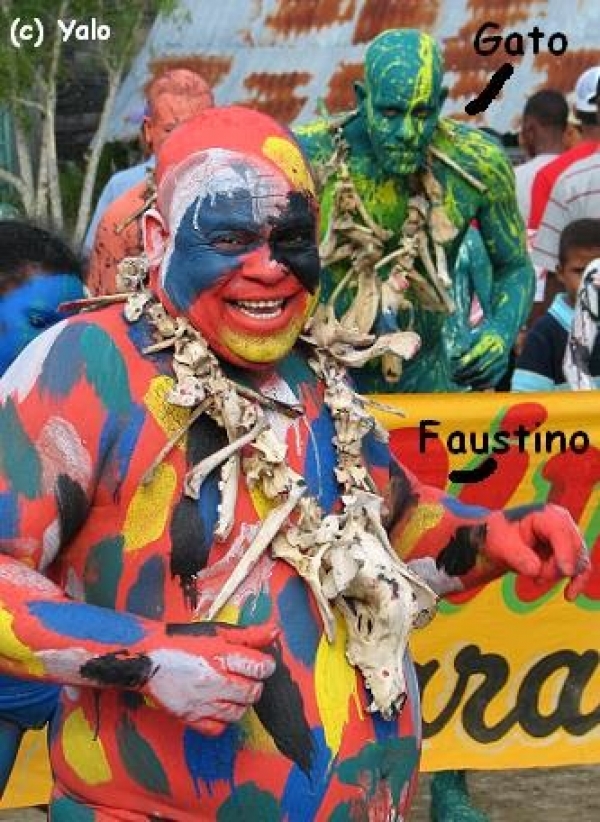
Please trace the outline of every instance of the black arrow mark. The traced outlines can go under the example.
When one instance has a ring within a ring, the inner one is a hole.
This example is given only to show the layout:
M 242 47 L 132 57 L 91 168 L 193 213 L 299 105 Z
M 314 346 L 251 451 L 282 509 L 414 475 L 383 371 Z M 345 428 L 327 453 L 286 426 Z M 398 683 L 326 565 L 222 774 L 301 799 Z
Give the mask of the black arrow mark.
M 486 479 L 494 473 L 498 467 L 497 462 L 494 457 L 487 457 L 480 465 L 472 469 L 458 469 L 452 470 L 449 474 L 449 479 L 454 483 L 463 483 L 463 484 L 480 482 Z
M 489 82 L 479 95 L 467 104 L 465 108 L 466 113 L 473 116 L 486 111 L 493 99 L 495 99 L 500 92 L 504 84 L 512 75 L 514 71 L 514 67 L 509 63 L 504 63 L 492 76 Z

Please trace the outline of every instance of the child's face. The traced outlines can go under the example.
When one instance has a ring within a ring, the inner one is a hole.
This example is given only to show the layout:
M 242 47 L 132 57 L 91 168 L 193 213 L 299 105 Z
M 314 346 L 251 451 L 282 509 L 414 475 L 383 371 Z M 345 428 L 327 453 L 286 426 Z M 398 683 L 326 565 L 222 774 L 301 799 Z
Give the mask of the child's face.
M 600 257 L 600 245 L 591 247 L 571 248 L 568 252 L 565 261 L 557 267 L 556 273 L 558 279 L 564 286 L 568 301 L 571 306 L 574 306 L 577 294 L 583 273 L 588 264 L 593 260 Z
M 58 312 L 58 307 L 61 303 L 83 298 L 84 294 L 83 285 L 80 279 L 73 274 L 48 274 L 41 272 L 34 275 L 0 297 L 0 376 L 4 372 L 21 351 L 39 334 L 57 322 L 66 318 L 67 314 Z

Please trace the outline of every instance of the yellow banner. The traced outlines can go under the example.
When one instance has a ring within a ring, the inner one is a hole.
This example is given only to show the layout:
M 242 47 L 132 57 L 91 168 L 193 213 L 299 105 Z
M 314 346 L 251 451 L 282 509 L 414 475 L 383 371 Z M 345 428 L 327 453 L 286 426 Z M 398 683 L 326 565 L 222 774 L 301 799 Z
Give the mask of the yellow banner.
M 445 604 L 432 624 L 414 635 L 412 646 L 423 691 L 424 745 L 423 770 L 435 770 L 458 767 L 486 769 L 600 763 L 600 559 L 600 405 L 598 392 L 541 394 L 412 395 L 376 398 L 405 411 L 405 419 L 384 412 L 378 416 L 389 430 L 393 453 L 425 482 L 446 487 L 464 502 L 496 508 L 549 500 L 567 506 L 583 532 L 595 562 L 595 572 L 584 593 L 573 605 L 563 601 L 562 586 L 543 587 L 513 575 L 472 595 L 462 595 Z M 485 468 L 486 479 L 471 481 L 489 458 L 494 461 Z M 475 470 L 474 476 L 458 477 L 452 473 Z
M 458 767 L 492 769 L 600 762 L 600 559 L 595 555 L 597 569 L 584 595 L 574 604 L 564 603 L 560 588 L 547 589 L 513 576 L 478 592 L 444 603 L 432 625 L 414 635 L 413 649 L 423 687 L 424 770 L 434 770 Z M 502 394 L 381 396 L 376 399 L 405 411 L 405 418 L 382 412 L 378 416 L 389 429 L 392 448 L 398 457 L 425 482 L 448 488 L 464 502 L 496 508 L 549 500 L 565 505 L 579 524 L 594 555 L 600 554 L 600 404 L 597 392 L 518 395 Z M 1 807 L 14 807 L 44 803 L 48 798 L 49 782 L 43 733 L 31 736 Z M 449 476 L 454 471 L 478 471 L 486 460 L 489 476 L 476 482 Z

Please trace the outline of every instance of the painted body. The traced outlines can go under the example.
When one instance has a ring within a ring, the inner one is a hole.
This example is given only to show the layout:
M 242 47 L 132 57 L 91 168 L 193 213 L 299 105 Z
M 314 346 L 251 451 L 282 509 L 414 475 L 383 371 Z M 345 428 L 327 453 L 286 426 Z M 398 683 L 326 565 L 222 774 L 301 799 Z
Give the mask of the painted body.
M 443 204 L 458 233 L 445 247 L 449 268 L 452 272 L 462 238 L 472 220 L 476 219 L 494 272 L 490 313 L 481 327 L 472 333 L 468 350 L 453 362 L 444 350 L 442 332 L 447 314 L 425 310 L 414 297 L 414 328 L 423 339 L 418 355 L 406 364 L 401 378 L 392 384 L 383 378 L 378 362 L 354 375 L 360 390 L 365 392 L 462 391 L 467 384 L 491 385 L 503 375 L 517 331 L 528 313 L 533 296 L 534 274 L 527 256 L 524 229 L 515 199 L 514 175 L 507 158 L 490 137 L 469 126 L 439 116 L 444 97 L 439 52 L 430 37 L 411 31 L 398 30 L 381 34 L 368 49 L 365 65 L 366 85 L 358 95 L 358 110 L 340 129 L 349 149 L 347 164 L 350 176 L 371 217 L 392 235 L 384 243 L 384 256 L 397 249 L 410 195 L 410 174 L 423 166 L 428 147 L 442 152 L 485 187 L 483 193 L 436 156 L 429 155 L 428 164 L 443 190 Z M 318 166 L 330 159 L 334 151 L 334 135 L 328 121 L 322 120 L 298 128 L 297 135 L 310 160 Z M 331 217 L 333 187 L 339 178 L 337 172 L 328 179 L 321 193 L 321 230 L 324 237 Z M 347 263 L 341 262 L 323 271 L 322 300 L 326 300 L 347 272 Z M 411 320 L 407 310 L 398 311 L 397 326 L 405 329 Z M 340 314 L 348 305 L 348 294 L 339 297 Z M 381 278 L 387 279 L 390 265 L 381 268 Z
M 66 316 L 58 308 L 61 303 L 81 298 L 84 294 L 82 280 L 74 274 L 47 273 L 33 269 L 27 278 L 10 288 L 0 298 L 0 373 L 4 373 L 21 351 L 38 335 Z M 56 708 L 59 692 L 56 686 L 45 683 L 25 681 L 8 676 L 0 675 L 0 796 L 7 785 L 25 729 L 44 727 Z
M 389 723 L 366 713 L 368 699 L 361 678 L 346 662 L 343 635 L 330 647 L 311 596 L 288 564 L 263 558 L 228 607 L 227 618 L 237 625 L 276 624 L 280 632 L 273 648 L 279 665 L 257 706 L 215 739 L 180 721 L 178 713 L 189 710 L 179 687 L 166 680 L 174 703 L 161 711 L 151 690 L 141 687 L 144 658 L 167 671 L 175 629 L 202 618 L 265 512 L 264 501 L 241 488 L 235 530 L 224 544 L 210 538 L 216 519 L 216 478 L 210 478 L 197 504 L 182 495 L 183 478 L 190 463 L 219 445 L 219 430 L 203 418 L 194 425 L 185 444 L 170 455 L 148 486 L 141 481 L 152 460 L 188 415 L 164 402 L 170 383 L 168 356 L 143 356 L 139 349 L 150 341 L 147 328 L 136 326 L 133 332 L 114 307 L 89 319 L 75 318 L 40 338 L 4 379 L 3 392 L 17 389 L 5 402 L 0 420 L 3 457 L 2 500 L 12 515 L 3 520 L 2 542 L 18 560 L 44 568 L 80 605 L 64 600 L 58 588 L 5 559 L 0 590 L 3 628 L 0 649 L 14 672 L 75 682 L 84 687 L 66 688 L 52 734 L 51 759 L 56 780 L 55 819 L 76 799 L 97 809 L 118 807 L 137 820 L 155 814 L 178 820 L 229 818 L 241 806 L 254 818 L 279 820 L 282 808 L 294 819 L 351 819 L 381 807 L 403 819 L 416 779 L 420 738 L 418 699 L 411 662 L 405 661 L 411 698 L 397 722 Z M 266 393 L 306 403 L 306 415 L 294 422 L 280 415 L 275 424 L 288 445 L 289 465 L 301 474 L 326 511 L 339 504 L 330 421 L 322 406 L 322 392 L 301 354 L 295 352 L 266 375 L 246 371 L 243 378 Z M 465 508 L 431 490 L 408 485 L 394 495 L 396 545 L 408 556 L 431 556 L 445 546 L 447 563 L 459 568 L 467 586 L 498 572 L 489 563 L 476 561 L 467 539 L 454 538 L 461 524 L 480 536 L 487 512 Z M 389 487 L 389 452 L 371 441 L 367 464 L 382 493 Z M 197 637 L 178 635 L 175 649 L 192 655 L 202 647 Z M 108 664 L 110 655 L 132 662 L 129 671 Z M 411 512 L 411 494 L 420 496 L 421 507 Z M 93 818 L 72 808 L 75 820 Z M 406 478 L 396 475 L 394 487 L 400 489 Z M 511 526 L 502 519 L 504 542 Z M 219 695 L 227 694 L 226 682 L 219 682 Z M 449 581 L 443 563 L 439 575 Z
M 154 342 L 150 318 L 126 321 L 119 306 L 69 319 L 37 339 L 0 381 L 0 663 L 4 671 L 66 685 L 52 728 L 51 753 L 55 789 L 49 817 L 55 820 L 140 820 L 159 817 L 183 822 L 240 819 L 341 821 L 378 817 L 405 820 L 419 767 L 420 707 L 411 659 L 404 659 L 407 699 L 401 713 L 388 721 L 366 711 L 371 700 L 360 673 L 347 662 L 343 622 L 329 644 L 313 593 L 293 567 L 265 551 L 219 613 L 222 622 L 205 622 L 206 614 L 274 505 L 241 472 L 232 531 L 218 540 L 219 471 L 207 475 L 196 500 L 185 486 L 190 470 L 228 442 L 225 426 L 169 400 L 169 390 L 180 380 L 171 351 L 146 350 Z M 155 290 L 187 318 L 198 318 L 200 293 L 244 281 L 256 273 L 256 253 L 270 251 L 263 278 L 282 265 L 302 285 L 308 299 L 314 285 L 309 261 L 315 246 L 316 214 L 310 242 L 303 232 L 285 262 L 276 239 L 293 194 L 311 200 L 310 181 L 291 140 L 265 116 L 242 110 L 207 114 L 165 144 L 165 176 L 159 163 L 159 212 L 146 215 L 147 244 Z M 563 510 L 547 505 L 505 514 L 466 507 L 437 490 L 421 486 L 392 461 L 387 444 L 367 435 L 361 447 L 372 488 L 385 496 L 386 528 L 398 554 L 417 563 L 423 577 L 441 594 L 480 584 L 514 568 L 537 578 L 572 577 L 566 596 L 579 594 L 589 571 L 580 536 Z M 247 351 L 248 367 L 239 367 L 237 350 L 207 328 L 222 349 L 221 369 L 235 383 L 289 406 L 265 410 L 269 426 L 286 449 L 285 466 L 301 478 L 325 514 L 341 510 L 337 433 L 323 383 L 308 365 L 309 352 L 300 344 L 265 364 L 260 351 Z M 223 186 L 222 177 L 211 177 L 212 152 L 218 145 L 245 148 L 253 169 L 271 159 L 266 190 L 278 193 L 274 210 L 256 197 L 252 217 L 235 207 L 207 246 L 205 232 L 214 214 L 206 209 L 206 181 L 220 179 L 212 201 L 244 201 L 241 185 Z M 188 253 L 203 254 L 206 266 L 194 273 L 205 278 L 188 298 L 179 279 L 189 277 L 189 268 L 172 265 L 179 242 L 190 242 L 189 208 L 203 217 Z M 242 301 L 266 334 L 277 320 L 272 309 Z M 248 250 L 231 254 L 231 240 L 253 225 L 258 229 Z M 186 153 L 194 150 L 195 186 L 180 186 Z M 190 426 L 170 451 L 164 448 L 182 426 Z M 277 130 L 276 152 L 268 131 Z

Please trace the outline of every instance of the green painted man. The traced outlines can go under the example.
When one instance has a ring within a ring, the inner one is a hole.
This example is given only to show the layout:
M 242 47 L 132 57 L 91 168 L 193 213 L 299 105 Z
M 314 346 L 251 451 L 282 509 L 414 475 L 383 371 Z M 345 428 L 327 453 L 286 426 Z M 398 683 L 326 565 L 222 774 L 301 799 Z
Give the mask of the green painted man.
M 335 316 L 336 339 L 359 348 L 384 337 L 383 357 L 355 373 L 359 389 L 366 392 L 399 392 L 453 391 L 493 386 L 505 372 L 515 336 L 530 310 L 534 287 L 534 272 L 527 256 L 524 229 L 516 203 L 513 173 L 509 161 L 493 139 L 475 128 L 440 116 L 444 99 L 442 54 L 434 39 L 413 29 L 383 31 L 368 47 L 365 60 L 365 82 L 356 86 L 357 107 L 353 112 L 299 127 L 297 134 L 316 170 L 321 184 L 322 219 L 321 250 L 324 266 L 321 313 Z M 483 323 L 463 339 L 461 348 L 449 351 L 443 342 L 443 326 L 455 308 L 453 298 L 453 270 L 461 240 L 475 219 L 493 269 L 490 309 Z M 404 365 L 392 345 L 395 332 L 411 328 L 421 336 L 420 351 Z

